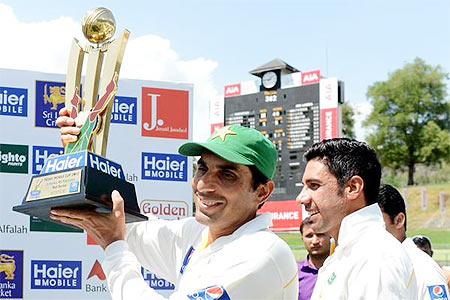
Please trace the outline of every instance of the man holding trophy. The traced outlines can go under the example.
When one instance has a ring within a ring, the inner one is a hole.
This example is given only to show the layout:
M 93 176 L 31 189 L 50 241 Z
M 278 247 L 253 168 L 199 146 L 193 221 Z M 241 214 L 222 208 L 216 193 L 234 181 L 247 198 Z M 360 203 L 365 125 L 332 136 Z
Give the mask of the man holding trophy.
M 126 196 L 116 190 L 111 193 L 111 212 L 95 209 L 51 208 L 50 218 L 55 221 L 84 229 L 105 251 L 105 259 L 102 264 L 113 299 L 164 299 L 150 287 L 141 276 L 141 266 L 174 284 L 176 289 L 169 299 L 296 299 L 298 295 L 297 265 L 289 246 L 269 230 L 271 223 L 271 215 L 257 215 L 257 210 L 268 200 L 274 189 L 273 177 L 275 173 L 278 154 L 273 144 L 258 131 L 236 125 L 224 127 L 211 136 L 205 143 L 188 142 L 179 147 L 179 153 L 188 156 L 200 156 L 197 170 L 192 182 L 196 211 L 195 217 L 171 221 L 153 219 L 146 221 L 126 224 Z M 86 138 L 84 134 L 88 130 L 96 130 L 98 124 L 90 125 L 85 122 L 94 122 L 93 113 L 104 104 L 94 104 L 89 107 L 88 117 L 74 113 L 79 101 L 76 86 L 72 94 L 71 104 L 62 109 L 56 124 L 61 128 L 61 139 L 66 149 L 95 145 L 94 149 L 99 150 L 106 135 Z M 106 93 L 114 88 L 117 78 L 114 74 L 105 89 Z M 105 122 L 110 116 L 107 112 L 99 122 Z

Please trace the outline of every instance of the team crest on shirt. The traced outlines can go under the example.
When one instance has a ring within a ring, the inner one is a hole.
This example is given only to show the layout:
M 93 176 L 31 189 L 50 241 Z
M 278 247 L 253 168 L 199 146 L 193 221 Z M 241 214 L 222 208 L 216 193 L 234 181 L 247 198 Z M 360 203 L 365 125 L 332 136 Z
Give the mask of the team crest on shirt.
M 188 299 L 195 300 L 230 300 L 230 298 L 228 294 L 225 289 L 221 286 L 212 286 L 198 291 L 192 294 L 188 295 Z
M 334 281 L 336 277 L 336 275 L 334 271 L 330 276 L 327 281 L 330 286 Z
M 434 285 L 426 287 L 428 288 L 428 289 L 431 300 L 448 300 L 448 296 L 444 285 Z

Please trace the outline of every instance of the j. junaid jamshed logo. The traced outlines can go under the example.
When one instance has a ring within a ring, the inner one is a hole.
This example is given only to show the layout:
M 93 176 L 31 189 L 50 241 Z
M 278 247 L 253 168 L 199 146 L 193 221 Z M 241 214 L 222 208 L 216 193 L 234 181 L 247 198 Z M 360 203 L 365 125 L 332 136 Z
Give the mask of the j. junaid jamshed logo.
M 142 136 L 181 139 L 187 139 L 189 134 L 189 92 L 185 90 L 180 90 L 162 89 L 143 87 L 142 90 Z

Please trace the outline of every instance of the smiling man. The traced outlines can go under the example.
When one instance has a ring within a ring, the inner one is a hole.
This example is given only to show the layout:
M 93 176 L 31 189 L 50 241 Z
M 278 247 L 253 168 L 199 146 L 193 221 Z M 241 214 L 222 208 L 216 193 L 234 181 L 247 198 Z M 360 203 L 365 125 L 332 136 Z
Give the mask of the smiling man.
M 189 156 L 201 156 L 192 184 L 196 209 L 196 217 L 173 221 L 155 220 L 125 225 L 122 197 L 115 190 L 112 195 L 113 209 L 111 214 L 103 215 L 93 212 L 85 212 L 70 210 L 52 210 L 52 218 L 85 229 L 105 250 L 105 260 L 102 265 L 106 274 L 111 294 L 113 299 L 164 299 L 150 288 L 141 275 L 141 266 L 176 285 L 176 289 L 169 299 L 296 299 L 298 289 L 296 260 L 288 245 L 269 230 L 271 223 L 271 215 L 256 215 L 257 211 L 275 190 L 273 181 L 278 155 L 274 145 L 258 131 L 236 125 L 223 127 L 205 143 L 187 143 L 178 148 L 181 154 Z M 79 130 L 71 126 L 76 123 L 63 112 L 57 122 L 61 129 L 63 143 L 75 140 Z
M 363 143 L 353 140 L 343 138 L 322 141 L 313 145 L 305 154 L 307 162 L 303 177 L 304 186 L 296 201 L 303 205 L 310 216 L 311 228 L 318 232 L 327 232 L 338 242 L 334 254 L 327 259 L 320 270 L 313 294 L 311 299 L 417 299 L 415 278 L 411 262 L 400 243 L 386 231 L 382 213 L 376 202 L 380 183 L 381 167 L 374 150 Z

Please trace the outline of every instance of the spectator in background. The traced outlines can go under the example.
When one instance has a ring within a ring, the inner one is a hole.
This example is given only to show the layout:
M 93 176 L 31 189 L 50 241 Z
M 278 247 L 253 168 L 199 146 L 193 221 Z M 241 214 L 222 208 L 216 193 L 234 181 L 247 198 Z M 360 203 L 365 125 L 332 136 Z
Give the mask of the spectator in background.
M 433 254 L 431 242 L 426 236 L 414 236 L 412 239 L 415 244 L 418 248 L 426 253 L 431 257 L 433 256 Z
M 311 227 L 311 221 L 308 216 L 300 225 L 300 231 L 306 249 L 308 253 L 307 258 L 298 264 L 299 282 L 299 300 L 310 300 L 317 278 L 319 269 L 329 255 L 330 251 L 330 235 L 326 233 L 315 232 Z
M 423 251 L 418 248 L 411 238 L 406 238 L 406 229 L 407 219 L 404 199 L 398 191 L 390 185 L 386 184 L 381 186 L 379 193 L 378 202 L 383 213 L 383 217 L 385 221 L 387 231 L 401 242 L 412 262 L 416 275 L 418 294 L 418 299 L 426 299 L 430 300 L 437 299 L 446 299 L 450 296 L 447 284 L 447 280 L 440 266 L 428 255 Z M 431 251 L 431 245 L 428 240 L 429 245 Z
M 432 247 L 430 239 L 429 239 L 425 236 L 416 236 L 412 238 L 413 242 L 415 243 L 417 247 L 432 257 L 433 255 Z M 447 284 L 450 292 L 450 266 L 443 266 L 442 269 L 444 274 L 447 278 Z

